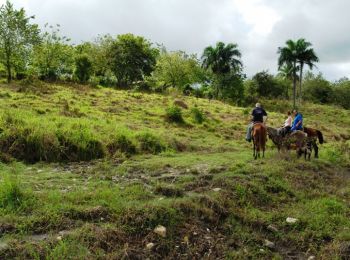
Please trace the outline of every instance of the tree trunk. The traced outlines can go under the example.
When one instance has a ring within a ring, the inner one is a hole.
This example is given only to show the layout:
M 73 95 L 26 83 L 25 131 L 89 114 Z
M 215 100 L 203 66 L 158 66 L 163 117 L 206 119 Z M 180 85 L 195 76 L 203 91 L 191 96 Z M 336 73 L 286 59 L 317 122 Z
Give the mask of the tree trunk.
M 301 63 L 300 64 L 300 71 L 299 86 L 299 106 L 301 106 L 302 98 L 302 81 L 303 69 L 303 65 L 305 64 Z
M 7 75 L 7 80 L 9 84 L 12 80 L 12 78 L 11 65 L 10 60 L 8 56 L 6 63 Z
M 293 109 L 296 109 L 296 87 L 297 83 L 296 72 L 296 62 L 294 62 L 293 65 Z

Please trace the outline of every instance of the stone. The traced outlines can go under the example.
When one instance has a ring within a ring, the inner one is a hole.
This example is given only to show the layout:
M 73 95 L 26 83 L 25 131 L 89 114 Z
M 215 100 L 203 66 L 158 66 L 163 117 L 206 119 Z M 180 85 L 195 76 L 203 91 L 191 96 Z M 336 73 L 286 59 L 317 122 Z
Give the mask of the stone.
M 7 247 L 9 247 L 7 243 L 3 242 L 0 242 L 0 250 L 5 250 L 9 248 Z
M 178 99 L 174 101 L 174 105 L 181 107 L 181 108 L 188 109 L 188 105 L 183 101 L 179 99 Z
M 264 244 L 265 246 L 271 249 L 274 249 L 275 247 L 275 243 L 272 242 L 266 239 L 265 238 Z
M 287 217 L 286 222 L 292 224 L 296 223 L 298 220 L 298 219 L 290 217 Z
M 146 246 L 147 249 L 150 250 L 156 245 L 153 243 L 148 243 Z
M 266 228 L 270 231 L 274 232 L 278 232 L 278 231 L 277 227 L 271 224 L 272 225 L 270 225 Z
M 315 260 L 317 258 L 314 256 L 310 256 L 309 258 L 308 256 L 308 260 Z
M 217 192 L 221 191 L 221 188 L 214 188 L 213 191 Z
M 162 237 L 166 237 L 166 231 L 167 231 L 165 227 L 161 225 L 159 225 L 154 229 L 154 233 L 155 233 Z

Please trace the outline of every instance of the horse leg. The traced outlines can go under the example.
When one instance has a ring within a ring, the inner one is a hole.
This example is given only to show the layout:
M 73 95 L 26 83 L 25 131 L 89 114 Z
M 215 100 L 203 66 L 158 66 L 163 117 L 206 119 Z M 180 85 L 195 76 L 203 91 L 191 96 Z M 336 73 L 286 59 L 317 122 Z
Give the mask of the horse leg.
M 316 141 L 313 142 L 313 147 L 315 151 L 315 158 L 319 158 L 318 155 L 318 151 L 319 149 L 317 145 Z

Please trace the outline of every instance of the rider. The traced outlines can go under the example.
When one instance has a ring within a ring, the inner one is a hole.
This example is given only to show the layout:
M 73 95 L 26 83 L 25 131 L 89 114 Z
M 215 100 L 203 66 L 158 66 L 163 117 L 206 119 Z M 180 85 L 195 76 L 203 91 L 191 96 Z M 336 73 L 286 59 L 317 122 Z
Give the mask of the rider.
M 294 120 L 292 126 L 291 131 L 303 130 L 303 118 L 302 114 L 297 111 L 298 110 L 293 110 Z
M 268 117 L 266 111 L 262 108 L 260 103 L 256 103 L 255 107 L 251 113 L 252 119 L 251 123 L 249 124 L 247 128 L 246 141 L 251 142 L 251 134 L 254 123 L 263 123 L 264 121 L 264 116 Z
M 287 113 L 287 119 L 286 119 L 284 124 L 283 125 L 280 129 L 281 130 L 279 130 L 282 136 L 284 136 L 288 133 L 290 132 L 292 125 L 293 120 L 291 114 L 291 113 L 289 110 Z

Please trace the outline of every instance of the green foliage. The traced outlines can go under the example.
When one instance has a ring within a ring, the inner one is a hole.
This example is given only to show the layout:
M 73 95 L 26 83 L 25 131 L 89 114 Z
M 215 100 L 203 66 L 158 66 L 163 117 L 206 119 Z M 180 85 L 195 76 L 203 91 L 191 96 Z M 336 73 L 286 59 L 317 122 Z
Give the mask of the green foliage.
M 184 120 L 182 114 L 181 108 L 175 105 L 174 106 L 168 107 L 166 110 L 166 120 L 169 122 L 180 123 L 184 123 Z
M 230 43 L 226 45 L 222 42 L 218 42 L 215 47 L 210 46 L 206 47 L 203 53 L 202 57 L 203 63 L 203 68 L 210 69 L 212 73 L 217 74 L 224 74 L 229 73 L 233 71 L 240 71 L 242 64 L 240 60 L 241 54 L 239 50 L 237 44 Z
M 254 75 L 252 79 L 256 84 L 256 91 L 259 97 L 266 97 L 264 98 L 271 97 L 281 97 L 284 91 L 283 86 L 279 85 L 278 83 L 273 76 L 266 71 L 262 71 Z
M 345 108 L 346 109 L 350 109 L 350 101 L 349 103 L 350 97 L 350 81 L 349 79 L 345 79 L 337 82 L 333 85 L 333 103 L 337 105 L 339 105 Z
M 117 80 L 117 85 L 120 87 L 127 87 L 134 83 L 138 81 L 142 81 L 145 76 L 149 76 L 154 69 L 156 62 L 156 58 L 158 54 L 158 49 L 152 47 L 152 44 L 144 38 L 140 36 L 135 36 L 132 34 L 126 34 L 122 35 L 118 35 L 116 40 L 113 41 L 109 49 L 108 56 L 110 67 L 115 76 Z
M 82 55 L 80 55 L 75 58 L 75 75 L 79 81 L 80 83 L 84 83 L 88 82 L 92 74 L 93 65 L 88 55 L 84 54 Z
M 312 101 L 316 103 L 331 103 L 333 98 L 333 89 L 331 85 L 328 81 L 323 78 L 321 74 L 314 76 L 314 75 L 310 73 L 306 75 L 304 82 L 304 95 L 305 99 Z
M 195 55 L 190 55 L 190 56 L 183 52 L 178 52 L 162 53 L 157 60 L 156 66 L 152 76 L 157 85 L 164 85 L 179 88 L 184 88 L 186 85 L 190 85 L 194 83 L 201 82 L 204 80 L 205 76 L 203 69 L 201 68 L 197 59 Z
M 160 139 L 158 136 L 156 136 L 149 132 L 145 132 L 138 134 L 136 137 L 139 142 L 140 148 L 141 151 L 144 152 L 154 154 L 158 154 L 164 151 L 165 151 L 166 147 L 164 143 Z
M 300 101 L 302 94 L 302 87 L 303 71 L 304 65 L 308 65 L 311 70 L 316 62 L 318 62 L 318 58 L 315 53 L 311 46 L 313 45 L 302 38 L 296 41 L 290 40 L 286 40 L 286 46 L 278 48 L 278 52 L 279 56 L 278 61 L 279 70 L 284 70 L 286 77 L 290 77 L 290 74 L 292 74 L 293 86 L 293 107 L 296 108 L 297 88 L 297 82 L 298 80 L 297 73 L 299 70 L 299 95 Z
M 205 49 L 202 56 L 203 67 L 211 72 L 213 76 L 212 77 L 211 87 L 214 89 L 214 93 L 213 93 L 216 98 L 220 98 L 232 101 L 237 103 L 241 103 L 243 96 L 243 76 L 241 72 L 242 68 L 242 63 L 240 60 L 241 54 L 238 48 L 237 44 L 230 43 L 226 45 L 222 42 L 218 42 L 215 47 L 210 46 Z
M 199 108 L 195 107 L 191 109 L 191 111 L 192 117 L 195 122 L 199 124 L 202 124 L 204 122 L 205 118 L 205 116 L 203 112 Z
M 89 249 L 80 244 L 79 241 L 68 239 L 69 240 L 59 241 L 47 254 L 46 259 L 58 260 L 63 259 L 80 259 L 89 258 L 90 254 Z
M 29 23 L 33 17 L 27 17 L 24 9 L 15 10 L 12 3 L 7 0 L 0 8 L 0 61 L 6 69 L 8 82 L 12 81 L 13 71 L 14 68 L 17 74 L 24 73 L 29 62 L 29 58 L 31 47 L 39 42 L 39 30 L 38 25 Z
M 70 39 L 64 36 L 60 36 L 59 24 L 55 27 L 46 25 L 45 28 L 52 31 L 45 31 L 42 36 L 42 40 L 41 44 L 35 47 L 34 50 L 33 66 L 36 71 L 41 79 L 48 80 L 66 79 L 71 77 L 73 73 L 74 57 L 74 51 L 73 47 L 69 43 Z
M 2 172 L 2 177 L 0 185 L 0 208 L 6 211 L 13 212 L 30 209 L 30 208 L 33 203 L 33 195 L 28 191 L 24 190 L 23 186 L 20 182 L 17 176 L 16 166 L 15 165 L 11 167 L 11 172 L 7 173 L 8 172 Z
M 131 137 L 128 135 L 121 133 L 122 134 L 118 134 L 114 139 L 107 147 L 109 151 L 112 155 L 116 153 L 117 151 L 123 153 L 128 154 L 126 155 L 131 155 L 136 153 L 136 146 L 133 141 Z

